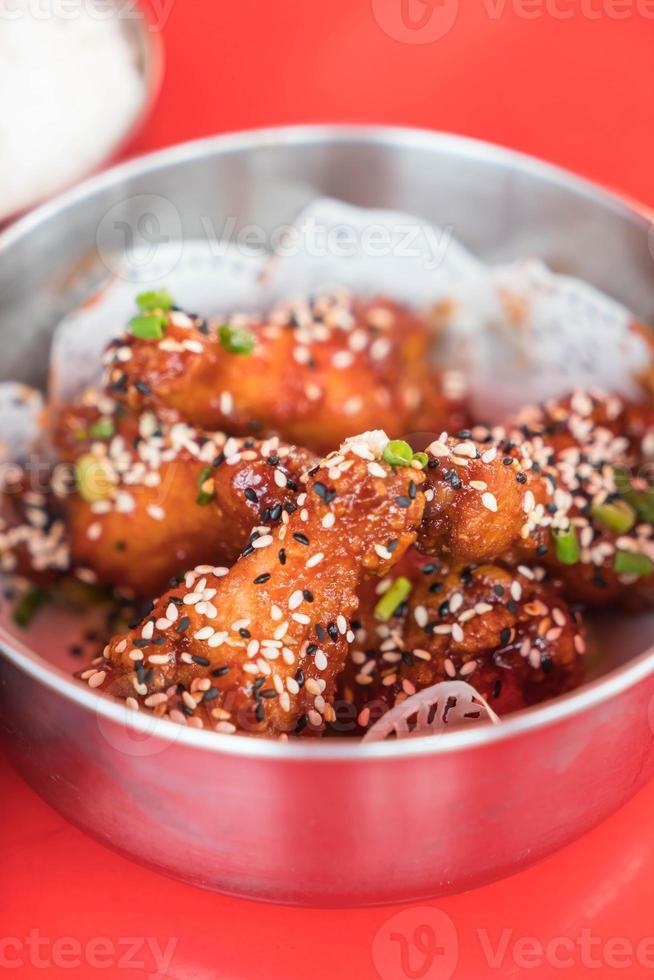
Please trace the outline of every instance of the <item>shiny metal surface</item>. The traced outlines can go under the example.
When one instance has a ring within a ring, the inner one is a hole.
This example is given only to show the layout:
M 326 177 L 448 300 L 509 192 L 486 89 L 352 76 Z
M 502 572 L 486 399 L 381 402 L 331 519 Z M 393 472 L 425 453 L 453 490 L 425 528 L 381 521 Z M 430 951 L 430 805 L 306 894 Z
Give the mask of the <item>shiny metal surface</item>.
M 647 652 L 567 697 L 509 718 L 503 725 L 408 742 L 361 745 L 334 741 L 288 744 L 194 731 L 126 712 L 121 705 L 99 697 L 0 629 L 0 724 L 9 753 L 30 783 L 58 810 L 106 843 L 167 873 L 205 887 L 251 897 L 307 905 L 336 906 L 409 900 L 470 887 L 513 871 L 574 839 L 622 804 L 654 773 L 654 741 L 651 725 L 654 684 L 654 652 Z M 487 258 L 536 253 L 557 267 L 581 275 L 629 304 L 645 320 L 654 312 L 654 283 L 646 214 L 561 171 L 501 149 L 450 136 L 405 130 L 324 127 L 264 131 L 204 140 L 135 161 L 95 179 L 25 218 L 0 238 L 0 377 L 42 381 L 47 363 L 47 342 L 55 320 L 107 274 L 107 217 L 135 228 L 142 214 L 157 215 L 165 234 L 172 204 L 186 236 L 198 237 L 208 216 L 217 229 L 232 215 L 239 226 L 255 223 L 270 231 L 318 194 L 330 194 L 361 205 L 397 207 L 452 227 L 455 236 Z

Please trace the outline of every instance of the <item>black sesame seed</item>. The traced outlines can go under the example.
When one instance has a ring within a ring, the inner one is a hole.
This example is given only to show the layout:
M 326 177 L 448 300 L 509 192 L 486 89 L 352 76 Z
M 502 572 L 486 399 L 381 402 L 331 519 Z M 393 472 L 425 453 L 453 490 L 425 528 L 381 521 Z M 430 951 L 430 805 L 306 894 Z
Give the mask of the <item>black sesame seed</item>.
M 335 623 L 329 623 L 327 629 L 327 631 L 332 641 L 335 642 L 339 639 L 339 635 L 337 627 Z
M 302 732 L 309 722 L 308 716 L 305 714 L 299 718 L 295 728 L 295 733 L 298 734 Z
M 277 697 L 277 692 L 273 689 L 267 689 L 259 692 L 261 698 L 266 699 L 271 699 Z
M 200 666 L 206 667 L 210 665 L 210 661 L 206 658 L 198 655 L 193 655 L 191 658 L 194 663 Z
M 399 496 L 395 498 L 396 504 L 401 507 L 406 508 L 410 507 L 411 501 L 409 497 L 403 496 Z
M 492 590 L 498 597 L 502 597 L 505 593 L 505 589 L 501 584 L 493 585 Z
M 214 460 L 212 466 L 216 467 L 220 466 L 224 461 L 226 457 L 225 456 L 225 452 L 221 451 Z
M 242 550 L 241 557 L 246 557 L 255 550 L 253 546 L 250 544 L 246 546 L 246 547 L 243 551 Z
M 273 506 L 270 511 L 270 519 L 276 522 L 280 518 L 282 511 L 282 505 L 278 503 Z
M 211 676 L 216 677 L 220 677 L 224 675 L 230 671 L 230 667 L 226 665 L 215 669 L 211 671 Z
M 501 630 L 500 637 L 500 643 L 504 646 L 510 642 L 511 636 L 511 628 L 506 627 Z
M 152 641 L 147 639 L 142 638 L 138 638 L 133 640 L 134 646 L 141 649 L 149 646 Z
M 261 701 L 256 704 L 255 715 L 257 722 L 263 722 L 265 718 L 265 711 L 263 703 Z
M 245 628 L 240 628 L 238 632 L 239 632 L 239 635 L 243 638 L 250 639 L 251 635 L 250 631 Z
M 211 688 L 205 692 L 204 691 L 203 701 L 209 701 L 213 700 L 218 696 L 219 692 L 217 688 Z
M 315 629 L 319 641 L 324 642 L 327 637 L 327 633 L 324 626 L 321 624 L 316 624 Z
M 527 482 L 527 478 L 526 474 L 522 472 L 518 472 L 516 475 L 516 479 L 520 484 L 524 484 Z
M 304 589 L 302 593 L 303 597 L 304 600 L 310 603 L 314 602 L 314 597 L 313 593 L 309 590 L 308 589 Z
M 299 532 L 295 532 L 292 536 L 297 542 L 306 546 L 310 544 L 309 538 L 305 535 Z
M 258 498 L 256 493 L 253 488 L 247 487 L 244 492 L 246 499 L 253 503 L 258 503 Z
M 408 490 L 409 497 L 412 499 L 416 498 L 417 491 L 417 487 L 414 481 L 411 480 L 409 483 Z
M 301 688 L 305 682 L 305 677 L 304 673 L 301 668 L 298 668 L 295 675 L 295 680 Z
M 286 561 L 286 553 L 284 548 L 281 548 L 278 553 L 278 558 L 281 565 L 285 565 Z
M 268 581 L 271 577 L 271 573 L 262 573 L 253 580 L 253 584 L 257 585 L 259 584 L 263 584 Z
M 139 379 L 134 385 L 135 389 L 141 394 L 148 397 L 151 393 L 151 389 L 149 385 Z
M 189 627 L 190 623 L 190 618 L 187 616 L 183 616 L 179 621 L 175 628 L 176 633 L 181 633 L 185 631 Z

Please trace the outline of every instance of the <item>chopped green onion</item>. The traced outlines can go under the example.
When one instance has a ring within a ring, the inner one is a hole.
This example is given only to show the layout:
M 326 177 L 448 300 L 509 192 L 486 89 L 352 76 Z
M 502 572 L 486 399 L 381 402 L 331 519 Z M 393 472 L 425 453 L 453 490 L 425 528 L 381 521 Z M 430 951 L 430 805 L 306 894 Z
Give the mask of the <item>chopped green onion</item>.
M 137 296 L 136 301 L 140 310 L 145 313 L 156 310 L 156 311 L 169 312 L 175 304 L 168 290 L 165 288 L 157 291 L 144 292 Z
M 228 352 L 243 355 L 248 355 L 252 353 L 256 342 L 255 336 L 249 331 L 243 328 L 234 327 L 228 324 L 223 324 L 219 329 L 219 337 L 222 345 Z
M 652 572 L 653 564 L 650 558 L 643 554 L 625 551 L 618 551 L 615 556 L 614 563 L 614 570 L 619 574 L 627 574 L 641 576 L 649 575 Z
M 113 420 L 109 419 L 101 419 L 91 425 L 89 429 L 89 433 L 92 438 L 101 440 L 111 438 L 115 433 L 115 428 Z
M 399 466 L 409 466 L 413 458 L 413 451 L 410 445 L 404 440 L 393 440 L 388 443 L 383 452 L 382 457 L 383 461 L 394 467 Z
M 593 518 L 606 527 L 619 533 L 627 533 L 634 525 L 636 519 L 636 515 L 630 505 L 624 500 L 594 505 L 591 511 Z
M 627 471 L 620 469 L 615 469 L 614 476 L 616 489 L 625 502 L 631 506 L 641 520 L 650 523 L 654 523 L 654 488 L 650 488 L 644 491 L 639 491 L 634 488 Z
M 164 335 L 164 330 L 167 324 L 167 318 L 160 314 L 144 314 L 132 318 L 129 325 L 134 336 L 142 340 L 153 339 L 161 339 Z
M 375 618 L 386 621 L 391 619 L 396 610 L 408 597 L 412 589 L 412 584 L 410 580 L 403 575 L 395 579 L 376 604 L 374 611 Z
M 76 475 L 78 492 L 85 501 L 92 503 L 109 498 L 112 494 L 113 486 L 103 462 L 95 455 L 89 453 L 81 456 L 76 463 Z
M 580 558 L 580 550 L 575 527 L 571 525 L 567 530 L 554 532 L 553 534 L 557 559 L 563 564 L 569 565 L 573 565 L 579 562 Z
M 215 487 L 213 477 L 213 471 L 211 467 L 205 467 L 198 476 L 197 484 L 198 490 L 198 495 L 195 502 L 200 506 L 206 506 L 215 498 Z
M 13 611 L 13 619 L 16 624 L 22 628 L 27 628 L 44 602 L 46 597 L 44 592 L 36 587 L 32 587 L 23 595 Z
M 417 452 L 413 454 L 413 461 L 420 463 L 423 468 L 428 465 L 429 459 L 427 453 L 423 452 Z

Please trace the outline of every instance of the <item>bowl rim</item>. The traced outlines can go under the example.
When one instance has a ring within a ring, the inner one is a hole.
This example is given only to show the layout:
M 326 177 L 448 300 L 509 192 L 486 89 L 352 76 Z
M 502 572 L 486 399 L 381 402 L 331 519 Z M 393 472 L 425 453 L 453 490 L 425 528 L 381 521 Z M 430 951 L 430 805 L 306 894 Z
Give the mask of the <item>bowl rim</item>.
M 215 753 L 256 758 L 273 758 L 279 761 L 333 761 L 357 763 L 368 760 L 438 755 L 484 747 L 562 722 L 604 704 L 654 673 L 654 646 L 618 668 L 572 692 L 513 714 L 499 725 L 480 725 L 443 734 L 374 743 L 319 740 L 282 741 L 236 734 L 228 735 L 189 727 L 127 709 L 122 701 L 96 693 L 33 651 L 14 634 L 0 627 L 0 653 L 19 669 L 64 698 L 102 718 L 169 743 L 181 744 Z M 48 200 L 0 233 L 0 262 L 3 253 L 59 212 L 121 182 L 169 166 L 199 159 L 216 152 L 222 154 L 244 150 L 262 150 L 282 145 L 321 143 L 358 143 L 420 149 L 438 149 L 501 164 L 564 187 L 646 228 L 654 221 L 654 212 L 639 202 L 598 185 L 563 168 L 515 150 L 457 134 L 405 127 L 349 124 L 320 124 L 261 128 L 204 137 L 145 154 L 111 168 Z

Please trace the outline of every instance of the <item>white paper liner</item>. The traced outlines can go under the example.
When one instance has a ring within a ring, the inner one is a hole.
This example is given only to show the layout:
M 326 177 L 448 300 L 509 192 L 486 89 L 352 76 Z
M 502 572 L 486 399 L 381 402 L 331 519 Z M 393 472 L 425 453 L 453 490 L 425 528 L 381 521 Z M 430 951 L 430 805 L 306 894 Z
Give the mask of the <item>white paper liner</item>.
M 41 420 L 44 407 L 42 395 L 33 388 L 14 382 L 0 383 L 0 465 L 22 461 L 32 452 L 37 450 L 41 436 Z
M 331 199 L 319 199 L 300 213 L 290 227 L 274 238 L 275 254 L 269 258 L 248 248 L 211 239 L 169 242 L 154 249 L 134 249 L 116 265 L 117 279 L 86 306 L 70 315 L 57 330 L 53 347 L 51 398 L 64 399 L 98 380 L 101 353 L 106 343 L 134 312 L 134 296 L 141 290 L 167 286 L 179 305 L 209 318 L 240 311 L 263 311 L 277 302 L 341 287 L 363 296 L 384 295 L 420 310 L 430 310 L 441 337 L 437 355 L 440 367 L 461 370 L 467 379 L 468 399 L 476 418 L 496 423 L 528 402 L 565 395 L 574 387 L 597 388 L 634 398 L 640 392 L 635 376 L 650 364 L 652 351 L 639 332 L 630 329 L 634 320 L 626 308 L 580 280 L 554 274 L 539 260 L 524 259 L 492 268 L 479 261 L 453 237 L 451 229 L 434 226 L 414 216 L 392 211 L 359 209 Z
M 480 694 L 468 683 L 461 681 L 444 681 L 418 692 L 396 705 L 380 718 L 367 732 L 363 738 L 364 743 L 382 741 L 392 736 L 400 739 L 441 734 L 454 728 L 488 722 L 499 725 L 500 719 Z

